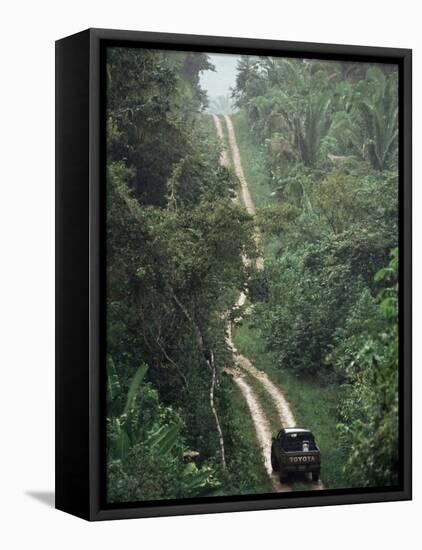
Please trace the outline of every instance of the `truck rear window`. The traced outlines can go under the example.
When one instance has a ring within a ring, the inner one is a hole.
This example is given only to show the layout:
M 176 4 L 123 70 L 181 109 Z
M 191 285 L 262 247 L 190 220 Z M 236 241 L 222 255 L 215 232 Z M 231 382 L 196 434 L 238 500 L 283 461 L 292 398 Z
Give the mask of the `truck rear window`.
M 282 447 L 285 451 L 290 452 L 299 452 L 307 450 L 312 451 L 316 450 L 315 442 L 311 434 L 298 434 L 293 433 L 291 434 L 285 434 L 282 441 Z

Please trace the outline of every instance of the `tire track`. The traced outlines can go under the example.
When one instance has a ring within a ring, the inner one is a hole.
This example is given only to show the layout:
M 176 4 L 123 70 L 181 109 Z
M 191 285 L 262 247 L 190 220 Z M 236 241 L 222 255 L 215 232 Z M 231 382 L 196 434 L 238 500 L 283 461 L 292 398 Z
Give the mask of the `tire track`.
M 233 160 L 233 164 L 236 175 L 238 178 L 241 186 L 242 198 L 246 209 L 250 215 L 254 216 L 256 215 L 256 211 L 242 167 L 240 155 L 235 135 L 233 124 L 230 116 L 224 115 L 225 120 L 228 131 L 228 137 Z
M 220 164 L 227 168 L 230 166 L 230 162 L 227 150 L 225 144 L 224 135 L 220 119 L 217 115 L 213 114 L 212 116 L 217 136 L 222 146 L 222 149 L 220 157 Z
M 244 174 L 234 128 L 232 121 L 229 115 L 224 115 L 225 120 L 228 132 L 228 136 L 235 173 L 240 182 L 242 198 L 245 208 L 250 215 L 254 217 L 256 216 L 256 210 L 249 188 L 247 181 Z M 262 240 L 259 228 L 255 226 L 254 239 L 258 249 L 260 249 Z M 264 260 L 262 256 L 259 256 L 256 260 L 256 265 L 257 269 L 262 269 L 264 265 Z
M 292 427 L 297 425 L 290 407 L 285 397 L 279 388 L 271 381 L 266 373 L 257 369 L 251 362 L 251 361 L 242 355 L 236 354 L 241 368 L 244 370 L 257 380 L 264 388 L 271 398 L 276 408 L 282 425 L 286 427 Z
M 277 474 L 273 471 L 270 458 L 271 452 L 272 433 L 269 422 L 261 406 L 255 393 L 244 377 L 240 372 L 233 372 L 233 369 L 230 373 L 234 382 L 235 382 L 242 394 L 248 406 L 255 429 L 256 435 L 264 460 L 265 469 L 271 481 L 276 492 L 289 492 L 293 489 L 287 484 L 282 484 L 279 480 Z

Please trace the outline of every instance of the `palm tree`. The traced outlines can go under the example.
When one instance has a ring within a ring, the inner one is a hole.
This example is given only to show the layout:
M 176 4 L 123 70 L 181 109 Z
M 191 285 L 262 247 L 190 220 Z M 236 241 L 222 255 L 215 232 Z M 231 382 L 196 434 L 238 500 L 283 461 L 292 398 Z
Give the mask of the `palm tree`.
M 232 103 L 229 96 L 218 96 L 211 99 L 209 107 L 209 111 L 214 114 L 220 114 L 225 115 L 225 114 L 229 115 L 233 112 Z
M 377 66 L 373 66 L 366 70 L 366 79 L 354 85 L 343 81 L 338 87 L 341 105 L 336 114 L 334 123 L 332 127 L 332 134 L 342 147 L 344 153 L 352 153 L 369 161 L 373 169 L 381 171 L 387 168 L 397 152 L 398 148 L 398 84 L 396 72 L 384 70 Z
M 363 123 L 360 127 L 363 134 L 363 151 L 374 169 L 383 170 L 387 167 L 390 160 L 398 148 L 398 85 L 396 73 L 386 74 L 379 68 L 375 66 L 368 69 L 367 75 L 370 85 L 370 96 L 361 100 L 357 107 L 360 116 L 357 118 Z
M 260 101 L 261 110 L 265 109 L 267 113 L 265 123 L 266 128 L 277 126 L 277 131 L 282 133 L 289 142 L 296 148 L 303 163 L 310 166 L 315 164 L 318 159 L 319 152 L 322 139 L 328 134 L 332 123 L 331 108 L 331 100 L 326 87 L 326 79 L 322 79 L 320 73 L 311 62 L 305 62 L 301 60 L 291 60 L 281 59 L 270 68 L 275 72 L 271 78 L 274 85 L 270 92 L 271 101 Z M 258 107 L 257 97 L 254 103 Z

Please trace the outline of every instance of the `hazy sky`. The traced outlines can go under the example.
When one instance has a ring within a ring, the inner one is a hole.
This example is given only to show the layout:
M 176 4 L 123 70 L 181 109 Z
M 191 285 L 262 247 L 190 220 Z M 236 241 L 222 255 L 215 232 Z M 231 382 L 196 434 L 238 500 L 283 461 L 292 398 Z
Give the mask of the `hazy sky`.
M 201 87 L 207 91 L 210 99 L 220 96 L 225 96 L 230 95 L 230 87 L 235 87 L 236 71 L 236 67 L 239 56 L 226 54 L 209 54 L 210 59 L 217 71 L 207 71 L 201 74 Z

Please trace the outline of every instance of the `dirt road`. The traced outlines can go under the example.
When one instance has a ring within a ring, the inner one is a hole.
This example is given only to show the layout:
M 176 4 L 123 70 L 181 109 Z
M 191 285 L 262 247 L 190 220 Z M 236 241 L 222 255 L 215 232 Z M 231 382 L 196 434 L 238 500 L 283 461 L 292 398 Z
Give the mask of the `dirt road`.
M 229 167 L 230 163 L 228 154 L 226 148 L 225 144 L 224 135 L 220 119 L 217 115 L 213 115 L 213 119 L 215 128 L 218 138 L 220 141 L 222 145 L 222 150 L 220 158 L 220 162 L 222 166 Z
M 277 410 L 281 426 L 290 427 L 295 426 L 296 422 L 290 406 L 282 390 L 273 383 L 266 373 L 256 368 L 249 359 L 238 352 L 233 341 L 233 326 L 229 321 L 227 329 L 227 342 L 231 348 L 237 368 L 229 370 L 229 372 L 245 399 L 249 409 L 254 426 L 257 438 L 263 457 L 266 470 L 273 484 L 275 491 L 280 492 L 287 492 L 294 489 L 290 484 L 282 484 L 271 466 L 271 452 L 272 434 L 270 422 L 262 407 L 256 394 L 247 380 L 247 376 L 253 377 L 265 390 Z M 242 201 L 250 215 L 255 216 L 256 210 L 243 170 L 235 133 L 231 117 L 224 115 L 228 132 L 228 136 L 233 166 L 241 186 Z M 223 146 L 223 151 L 220 161 L 224 166 L 229 166 L 230 162 L 225 146 L 224 134 L 219 116 L 213 115 L 214 123 L 217 135 Z M 308 483 L 309 489 L 316 490 L 324 488 L 322 481 Z M 243 305 L 247 296 L 242 292 L 237 299 L 236 306 Z M 262 269 L 265 261 L 260 256 L 255 263 L 258 269 Z M 256 228 L 255 237 L 258 247 L 262 239 L 258 228 Z
M 256 213 L 255 206 L 250 192 L 248 184 L 243 171 L 240 154 L 237 143 L 234 127 L 230 116 L 226 115 L 224 116 L 228 132 L 228 136 L 233 164 L 236 175 L 239 180 L 241 187 L 241 192 L 243 204 L 250 215 L 255 217 Z M 254 236 L 258 249 L 260 248 L 261 239 L 261 235 L 258 227 L 255 227 L 255 234 Z M 264 261 L 262 257 L 258 257 L 256 261 L 256 265 L 258 269 L 263 269 Z

